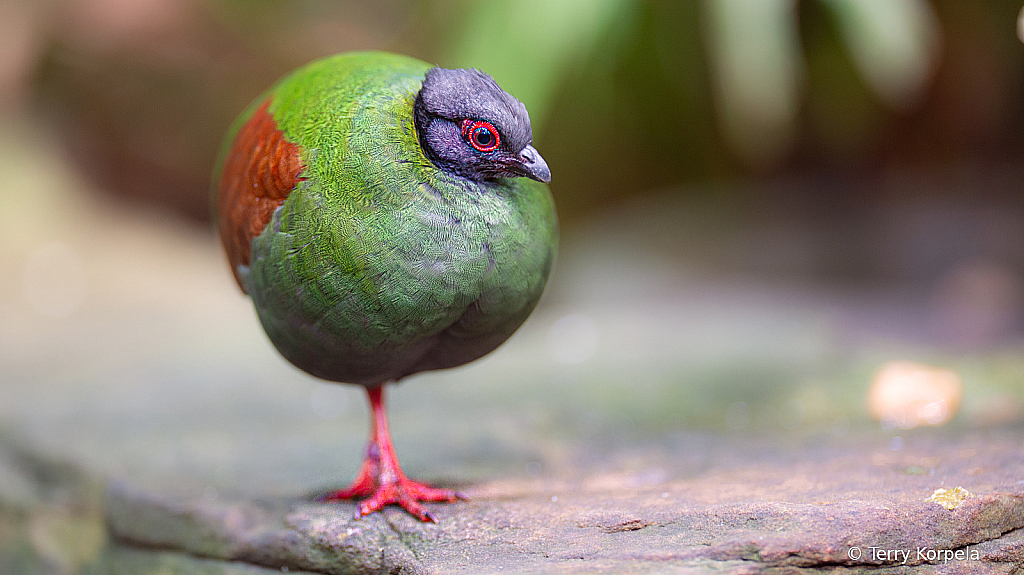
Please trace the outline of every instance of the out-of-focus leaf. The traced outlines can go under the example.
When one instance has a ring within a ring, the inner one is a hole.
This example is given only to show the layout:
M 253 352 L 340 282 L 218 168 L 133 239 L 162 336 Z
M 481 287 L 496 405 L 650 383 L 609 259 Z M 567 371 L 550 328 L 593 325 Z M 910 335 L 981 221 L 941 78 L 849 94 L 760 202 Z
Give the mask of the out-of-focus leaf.
M 636 0 L 522 0 L 506 1 L 493 0 L 473 4 L 442 59 L 442 65 L 454 67 L 475 67 L 487 71 L 503 87 L 527 105 L 535 128 L 543 123 L 560 79 L 565 68 L 583 59 L 603 36 L 603 32 L 616 17 L 632 7 Z
M 754 165 L 770 165 L 783 156 L 789 149 L 800 98 L 800 85 L 803 75 L 794 0 L 706 0 L 708 56 L 712 64 L 720 121 L 725 135 L 737 153 Z
M 844 38 L 861 73 L 878 96 L 891 106 L 905 108 L 916 104 L 937 64 L 940 45 L 940 24 L 929 3 L 924 0 L 822 0 L 836 15 Z

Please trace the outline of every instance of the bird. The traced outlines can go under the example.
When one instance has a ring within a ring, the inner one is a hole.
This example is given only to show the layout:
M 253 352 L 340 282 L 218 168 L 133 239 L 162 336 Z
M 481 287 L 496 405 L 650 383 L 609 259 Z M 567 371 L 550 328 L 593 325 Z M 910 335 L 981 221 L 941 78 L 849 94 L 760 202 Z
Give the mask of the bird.
M 357 499 L 355 520 L 394 504 L 423 522 L 437 522 L 423 503 L 465 500 L 463 493 L 410 480 L 400 466 L 388 426 L 384 388 L 417 373 L 460 366 L 490 353 L 511 336 L 534 310 L 550 274 L 559 240 L 549 165 L 534 147 L 528 109 L 483 72 L 473 68 L 440 68 L 411 57 L 385 52 L 349 52 L 316 60 L 289 73 L 261 95 L 230 126 L 214 170 L 213 189 L 218 230 L 234 279 L 251 300 L 263 329 L 281 355 L 303 371 L 328 382 L 363 386 L 371 409 L 371 434 L 356 478 L 349 486 L 318 497 L 326 503 Z

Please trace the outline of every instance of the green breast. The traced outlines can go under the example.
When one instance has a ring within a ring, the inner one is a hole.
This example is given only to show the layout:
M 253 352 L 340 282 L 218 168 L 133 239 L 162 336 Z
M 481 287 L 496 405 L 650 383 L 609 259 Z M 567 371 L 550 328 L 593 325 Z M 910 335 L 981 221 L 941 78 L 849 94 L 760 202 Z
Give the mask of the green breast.
M 419 371 L 461 365 L 498 347 L 525 320 L 539 297 L 549 273 L 557 241 L 555 209 L 547 186 L 522 178 L 480 184 L 439 170 L 420 151 L 411 107 L 429 64 L 380 52 L 329 57 L 296 71 L 272 89 L 271 112 L 285 136 L 302 148 L 306 179 L 293 191 L 252 246 L 252 258 L 245 282 L 267 333 L 282 354 L 305 371 L 330 380 L 374 385 Z

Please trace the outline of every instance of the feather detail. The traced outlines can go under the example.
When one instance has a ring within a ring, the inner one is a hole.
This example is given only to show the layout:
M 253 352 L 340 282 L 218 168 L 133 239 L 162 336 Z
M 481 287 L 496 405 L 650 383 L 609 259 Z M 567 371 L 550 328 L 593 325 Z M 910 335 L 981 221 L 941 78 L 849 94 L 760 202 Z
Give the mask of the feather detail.
M 219 232 L 234 276 L 242 289 L 246 289 L 239 272 L 239 266 L 249 266 L 252 239 L 260 234 L 269 222 L 273 214 L 299 182 L 306 179 L 300 175 L 305 167 L 302 162 L 300 148 L 286 139 L 268 110 L 270 102 L 269 97 L 240 128 L 225 158 L 218 187 Z

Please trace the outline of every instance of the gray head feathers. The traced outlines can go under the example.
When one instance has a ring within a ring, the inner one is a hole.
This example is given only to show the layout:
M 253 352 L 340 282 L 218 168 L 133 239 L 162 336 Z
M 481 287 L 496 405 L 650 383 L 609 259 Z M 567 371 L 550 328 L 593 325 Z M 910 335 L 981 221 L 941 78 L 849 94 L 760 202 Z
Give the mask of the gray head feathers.
M 518 151 L 532 142 L 532 131 L 528 112 L 523 104 L 499 87 L 492 77 L 476 69 L 447 69 L 434 67 L 427 72 L 419 97 L 428 113 L 448 120 L 479 119 L 490 121 L 499 131 L 511 150 Z
M 550 181 L 550 172 L 545 162 L 532 146 L 532 131 L 528 113 L 524 105 L 499 87 L 489 75 L 474 69 L 446 69 L 434 67 L 427 72 L 414 104 L 414 119 L 421 149 L 434 165 L 448 172 L 481 182 L 504 177 L 527 177 L 546 183 Z

